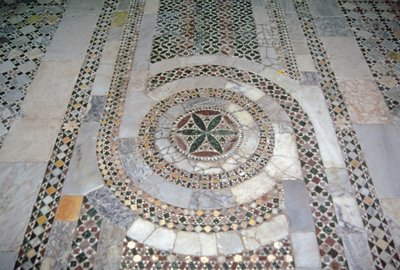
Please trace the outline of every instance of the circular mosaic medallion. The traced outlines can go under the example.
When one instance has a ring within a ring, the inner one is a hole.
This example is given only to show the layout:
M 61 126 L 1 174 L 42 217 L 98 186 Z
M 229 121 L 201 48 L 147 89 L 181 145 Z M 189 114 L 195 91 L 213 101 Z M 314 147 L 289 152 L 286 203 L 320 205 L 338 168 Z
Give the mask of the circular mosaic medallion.
M 265 112 L 254 102 L 245 96 L 224 89 L 192 89 L 175 94 L 161 101 L 148 112 L 141 124 L 138 140 L 139 150 L 144 160 L 154 173 L 166 180 L 187 188 L 204 189 L 217 189 L 230 187 L 254 177 L 266 166 L 272 154 L 274 146 L 274 132 L 271 124 Z
M 240 145 L 243 135 L 243 133 L 236 118 L 231 114 L 215 108 L 200 108 L 191 111 L 183 115 L 174 123 L 170 138 L 172 142 L 180 153 L 190 158 L 197 160 L 217 160 L 228 156 Z

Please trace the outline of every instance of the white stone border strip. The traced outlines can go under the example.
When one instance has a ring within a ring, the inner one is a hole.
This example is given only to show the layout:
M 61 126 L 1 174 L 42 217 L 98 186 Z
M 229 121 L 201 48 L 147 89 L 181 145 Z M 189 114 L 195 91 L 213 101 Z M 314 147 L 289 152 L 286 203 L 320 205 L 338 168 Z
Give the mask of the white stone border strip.
M 172 230 L 155 225 L 148 221 L 138 218 L 128 230 L 127 236 L 148 246 L 165 251 L 171 251 L 180 254 L 198 256 L 206 256 L 229 255 L 237 253 L 255 250 L 260 248 L 265 245 L 270 244 L 283 238 L 288 236 L 288 224 L 285 215 L 278 215 L 270 220 L 250 229 L 245 229 L 238 231 L 233 231 L 214 233 L 206 233 L 188 232 L 182 231 L 176 232 Z

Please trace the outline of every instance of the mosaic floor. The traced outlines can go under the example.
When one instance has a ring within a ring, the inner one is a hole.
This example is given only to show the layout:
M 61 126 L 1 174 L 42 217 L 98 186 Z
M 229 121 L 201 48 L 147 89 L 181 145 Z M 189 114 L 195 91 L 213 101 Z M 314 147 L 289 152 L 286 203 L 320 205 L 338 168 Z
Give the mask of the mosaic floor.
M 0 185 L 0 269 L 300 269 L 400 269 L 400 41 L 400 7 L 398 1 L 344 0 L 157 0 L 27 1 L 9 0 L 0 2 Z

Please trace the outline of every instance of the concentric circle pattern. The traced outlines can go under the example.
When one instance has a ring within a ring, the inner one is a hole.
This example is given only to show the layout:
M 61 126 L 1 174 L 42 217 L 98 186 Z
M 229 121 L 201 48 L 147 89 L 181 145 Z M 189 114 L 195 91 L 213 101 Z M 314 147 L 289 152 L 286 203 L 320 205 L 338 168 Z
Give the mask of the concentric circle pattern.
M 139 148 L 144 159 L 156 174 L 169 181 L 187 188 L 208 189 L 225 188 L 247 180 L 255 175 L 266 166 L 272 154 L 274 146 L 274 132 L 271 124 L 266 114 L 257 104 L 245 96 L 223 89 L 194 89 L 184 91 L 166 98 L 153 107 L 143 120 L 139 131 Z

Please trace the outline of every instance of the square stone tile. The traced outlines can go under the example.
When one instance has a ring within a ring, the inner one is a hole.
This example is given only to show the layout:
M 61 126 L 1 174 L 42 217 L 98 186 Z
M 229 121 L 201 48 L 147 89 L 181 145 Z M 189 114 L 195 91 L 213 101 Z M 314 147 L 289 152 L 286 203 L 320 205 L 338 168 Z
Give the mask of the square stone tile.
M 83 200 L 83 196 L 75 195 L 65 195 L 61 197 L 59 205 L 56 214 L 55 219 L 59 221 L 75 221 L 78 219 L 80 210 Z

